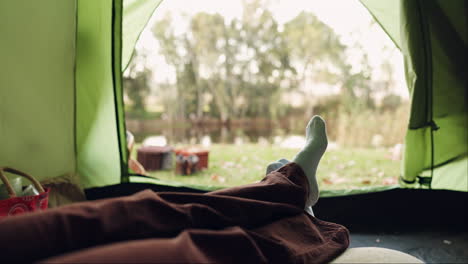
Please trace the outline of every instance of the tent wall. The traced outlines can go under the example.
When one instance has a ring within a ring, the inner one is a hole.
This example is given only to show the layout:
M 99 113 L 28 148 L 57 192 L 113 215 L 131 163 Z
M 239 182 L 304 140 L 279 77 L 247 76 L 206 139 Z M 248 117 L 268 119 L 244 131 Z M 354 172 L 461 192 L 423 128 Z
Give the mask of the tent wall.
M 409 184 L 414 182 L 437 189 L 448 189 L 468 191 L 468 171 L 450 170 L 443 175 L 437 174 L 444 179 L 432 180 L 434 168 L 448 165 L 458 158 L 462 158 L 468 154 L 468 111 L 466 102 L 467 98 L 468 74 L 467 53 L 468 49 L 467 32 L 468 24 L 465 16 L 467 9 L 467 3 L 461 0 L 445 1 L 422 1 L 404 1 L 402 5 L 402 50 L 405 55 L 408 87 L 410 88 L 412 108 L 406 140 L 406 145 L 403 176 L 403 182 Z M 428 169 L 432 170 L 429 175 L 421 173 Z
M 127 64 L 136 41 L 160 0 L 125 0 L 126 23 L 122 18 L 124 4 L 122 0 L 77 0 L 73 1 L 51 0 L 38 1 L 28 0 L 0 1 L 0 57 L 2 61 L 0 69 L 0 165 L 14 167 L 32 174 L 44 183 L 54 183 L 65 182 L 85 188 L 116 184 L 127 180 L 127 154 L 125 144 L 125 129 L 121 80 L 122 66 Z M 122 30 L 127 31 L 127 37 L 122 41 Z M 122 61 L 122 52 L 127 58 Z
M 468 10 L 468 2 L 461 0 L 442 1 L 438 0 L 412 0 L 388 1 L 360 0 L 368 9 L 392 37 L 404 55 L 406 78 L 411 97 L 411 110 L 405 144 L 404 160 L 401 181 L 402 185 L 409 187 L 421 186 L 437 189 L 447 189 L 463 191 L 468 191 L 468 106 L 467 102 L 468 72 L 468 21 L 466 17 Z M 395 13 L 396 1 L 399 5 L 400 11 Z M 393 2 L 394 7 L 388 8 L 389 2 Z M 389 17 L 390 13 L 395 15 L 393 21 Z
M 400 37 L 400 23 L 399 23 L 401 15 L 401 0 L 388 0 L 384 1 L 380 0 L 360 0 L 363 5 L 369 10 L 374 19 L 378 22 L 388 35 L 393 41 L 397 47 L 400 47 L 401 40 Z
M 141 33 L 155 11 L 155 10 L 163 0 L 123 0 L 123 19 L 122 23 L 123 27 L 123 33 L 122 37 L 123 41 L 122 52 L 122 70 L 125 70 L 131 58 L 136 43 Z
M 120 183 L 122 174 L 125 173 L 126 159 L 122 138 L 125 133 L 122 130 L 124 122 L 120 117 L 118 104 L 122 105 L 121 99 L 117 99 L 121 93 L 121 63 L 120 59 L 121 49 L 121 0 L 78 0 L 78 22 L 76 68 L 76 99 L 77 165 L 83 187 L 86 188 Z
M 74 1 L 40 0 L 15 0 L 13 1 L 0 1 L 0 140 L 0 166 L 10 166 L 30 173 L 41 180 L 59 177 L 68 177 L 74 174 L 75 169 L 74 92 L 76 6 Z
M 2 62 L 0 69 L 0 165 L 14 167 L 32 174 L 44 183 L 68 183 L 85 188 L 120 183 L 123 169 L 126 165 L 126 152 L 122 151 L 124 138 L 123 105 L 121 93 L 121 48 L 122 0 L 79 0 L 75 1 L 47 0 L 42 1 L 18 0 L 18 1 L 0 1 L 0 30 L 1 34 L 0 55 Z M 55 185 L 54 190 L 64 189 Z M 61 190 L 62 194 L 66 194 L 67 190 Z
M 122 83 L 122 71 L 130 59 L 137 39 L 151 16 L 161 0 L 78 0 L 77 67 L 76 77 L 77 95 L 77 128 L 78 170 L 84 188 L 104 186 L 128 181 L 127 151 L 126 146 L 123 96 Z

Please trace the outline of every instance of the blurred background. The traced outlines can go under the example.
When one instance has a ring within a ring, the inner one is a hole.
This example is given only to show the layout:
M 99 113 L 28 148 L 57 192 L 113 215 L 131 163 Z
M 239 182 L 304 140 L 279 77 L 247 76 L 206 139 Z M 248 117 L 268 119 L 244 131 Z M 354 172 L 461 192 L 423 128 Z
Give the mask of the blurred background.
M 385 186 L 397 184 L 404 137 L 408 121 L 409 104 L 407 87 L 404 80 L 403 59 L 399 50 L 358 0 L 316 0 L 312 1 L 290 0 L 259 0 L 227 1 L 205 0 L 193 1 L 172 0 L 161 3 L 137 43 L 132 60 L 124 74 L 124 96 L 127 129 L 135 136 L 136 143 L 133 156 L 137 160 L 137 150 L 142 144 L 180 148 L 195 147 L 209 150 L 209 167 L 190 176 L 180 176 L 173 170 L 148 171 L 149 175 L 165 180 L 203 186 L 226 187 L 257 181 L 263 177 L 268 163 L 281 158 L 291 159 L 304 144 L 304 128 L 311 116 L 320 115 L 326 120 L 330 145 L 318 170 L 319 182 L 322 189 L 351 189 L 374 186 Z

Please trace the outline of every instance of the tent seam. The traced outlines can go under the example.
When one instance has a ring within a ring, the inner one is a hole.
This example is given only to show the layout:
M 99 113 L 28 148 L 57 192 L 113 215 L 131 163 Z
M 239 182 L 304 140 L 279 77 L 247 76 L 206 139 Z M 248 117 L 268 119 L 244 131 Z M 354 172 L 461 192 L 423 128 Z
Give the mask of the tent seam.
M 434 133 L 437 127 L 433 119 L 433 82 L 432 50 L 431 41 L 431 33 L 429 28 L 430 26 L 427 20 L 423 15 L 428 16 L 427 9 L 423 10 L 422 1 L 420 0 L 418 2 L 418 6 L 420 10 L 421 18 L 421 24 L 423 28 L 422 33 L 424 40 L 425 46 L 425 69 L 427 78 L 427 86 L 429 93 L 426 93 L 427 99 L 427 107 L 430 108 L 425 111 L 429 114 L 429 121 L 431 141 L 431 175 L 429 180 L 428 178 L 428 183 L 429 189 L 432 189 L 432 181 L 434 170 L 434 154 L 435 150 Z
M 73 130 L 74 152 L 74 156 L 75 154 L 74 161 L 74 173 L 76 173 L 77 175 L 78 169 L 78 153 L 77 124 L 78 120 L 77 119 L 78 114 L 77 113 L 77 57 L 77 51 L 78 44 L 77 46 L 78 36 L 78 3 L 79 2 L 75 1 L 75 28 L 74 51 L 74 57 L 73 76 L 74 80 L 73 85 L 73 120 Z
M 112 53 L 111 66 L 113 78 L 113 83 L 114 107 L 116 124 L 118 147 L 119 152 L 120 174 L 120 178 L 121 182 L 128 182 L 128 178 L 127 165 L 123 158 L 122 143 L 122 133 L 120 125 L 121 121 L 120 118 L 119 109 L 120 105 L 117 96 L 117 89 L 121 88 L 122 83 L 118 84 L 117 78 L 118 78 L 117 74 L 121 74 L 121 60 L 118 60 L 118 66 L 120 70 L 116 72 L 116 41 L 121 41 L 118 47 L 121 54 L 122 48 L 121 40 L 122 34 L 122 0 L 113 0 L 112 3 Z M 120 1 L 120 6 L 119 10 L 116 5 L 117 1 Z M 118 40 L 116 38 L 116 28 L 119 32 Z M 115 26 L 120 22 L 120 27 L 118 28 Z M 119 14 L 116 12 L 119 11 Z

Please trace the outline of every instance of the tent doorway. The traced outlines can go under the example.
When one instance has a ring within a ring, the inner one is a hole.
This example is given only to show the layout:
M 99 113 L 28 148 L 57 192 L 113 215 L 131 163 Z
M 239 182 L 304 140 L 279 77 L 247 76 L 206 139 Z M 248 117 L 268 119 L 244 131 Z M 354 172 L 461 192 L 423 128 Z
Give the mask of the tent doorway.
M 185 7 L 176 1 L 165 1 L 158 8 L 137 42 L 132 59 L 124 74 L 124 89 L 127 129 L 135 135 L 136 143 L 131 157 L 144 163 L 144 153 L 137 154 L 142 145 L 170 146 L 175 149 L 194 146 L 209 150 L 209 168 L 190 176 L 178 175 L 173 165 L 163 171 L 148 167 L 147 175 L 158 179 L 169 185 L 182 185 L 204 190 L 209 190 L 250 183 L 261 179 L 268 163 L 283 158 L 291 159 L 303 145 L 304 139 L 303 131 L 308 118 L 315 114 L 323 116 L 328 123 L 330 146 L 319 168 L 319 183 L 325 196 L 365 192 L 393 188 L 398 184 L 401 156 L 409 111 L 408 93 L 404 79 L 402 54 L 361 3 L 349 2 L 345 13 L 330 12 L 335 3 L 328 1 L 320 1 L 309 4 L 297 0 L 297 10 L 284 2 L 253 1 L 232 3 L 228 6 L 208 1 Z

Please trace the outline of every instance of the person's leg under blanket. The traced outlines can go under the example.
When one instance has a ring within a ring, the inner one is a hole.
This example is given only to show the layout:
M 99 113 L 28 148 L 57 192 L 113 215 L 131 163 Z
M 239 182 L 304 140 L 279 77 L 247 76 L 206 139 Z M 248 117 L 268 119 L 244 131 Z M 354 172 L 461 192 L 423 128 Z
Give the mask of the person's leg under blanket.
M 249 200 L 245 198 L 231 197 L 226 200 L 222 199 L 224 194 L 214 196 L 207 194 L 206 196 L 220 198 L 216 199 L 209 198 L 208 207 L 217 213 L 193 211 L 202 224 L 181 231 L 175 235 L 169 235 L 165 238 L 149 239 L 122 242 L 96 247 L 46 260 L 47 263 L 100 263 L 104 262 L 111 263 L 185 263 L 189 262 L 198 263 L 327 263 L 343 252 L 348 247 L 348 233 L 346 229 L 338 225 L 321 221 L 305 213 L 302 208 L 294 206 L 300 194 L 303 198 L 301 204 L 305 203 L 305 191 L 297 189 L 295 181 L 306 177 L 295 177 L 302 173 L 296 164 L 290 164 L 271 174 L 261 183 L 248 186 L 263 195 L 262 199 L 270 198 L 272 202 Z M 191 200 L 197 205 L 208 202 L 198 195 L 190 196 L 162 193 L 162 199 L 182 205 Z M 276 193 L 275 197 L 267 197 L 268 191 L 257 186 L 263 186 Z M 282 195 L 290 197 L 288 203 L 277 202 Z M 227 188 L 230 196 L 236 193 Z M 244 192 L 247 197 L 252 192 Z M 211 221 L 208 226 L 206 221 Z M 220 214 L 225 217 L 220 218 Z
M 323 222 L 305 213 L 303 208 L 310 199 L 308 179 L 299 165 L 291 163 L 268 175 L 262 182 L 205 194 L 165 193 L 157 194 L 151 191 L 144 191 L 132 196 L 77 204 L 39 213 L 7 218 L 0 221 L 0 256 L 4 262 L 29 262 L 55 256 L 52 260 L 59 262 L 88 262 L 94 260 L 98 262 L 201 262 L 238 262 L 242 261 L 277 262 L 328 262 L 345 250 L 348 245 L 348 233 L 345 228 L 335 224 Z

